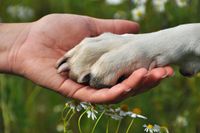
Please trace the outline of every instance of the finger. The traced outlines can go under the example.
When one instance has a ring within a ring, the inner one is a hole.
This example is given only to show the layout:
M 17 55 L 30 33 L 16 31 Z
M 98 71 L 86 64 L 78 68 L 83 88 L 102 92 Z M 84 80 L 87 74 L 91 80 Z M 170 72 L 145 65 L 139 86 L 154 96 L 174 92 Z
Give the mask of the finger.
M 142 85 L 148 87 L 152 82 L 156 82 L 155 83 L 161 79 L 166 73 L 167 70 L 172 76 L 173 69 L 170 67 L 169 67 L 162 68 L 157 68 L 152 70 L 148 75 L 149 76 L 145 76 L 147 74 L 147 70 L 145 69 L 140 69 L 135 71 L 129 78 L 125 80 L 121 83 L 109 89 L 110 88 L 106 88 L 98 90 L 94 88 L 90 88 L 89 86 L 84 86 L 76 83 L 70 80 L 66 80 L 60 88 L 59 91 L 62 95 L 76 99 L 80 100 L 81 101 L 86 101 L 94 103 L 111 103 L 116 102 L 125 98 L 129 95 L 126 94 L 130 92 L 127 91 L 137 90 L 138 87 L 139 89 Z M 147 77 L 150 79 L 144 82 L 143 82 Z M 70 89 L 66 89 L 70 87 Z
M 90 97 L 90 101 L 96 103 L 112 103 L 120 100 L 123 95 L 129 91 L 131 91 L 133 89 L 137 88 L 142 81 L 147 72 L 147 70 L 143 68 L 142 69 L 136 70 L 129 78 L 125 80 L 121 83 L 116 85 L 111 88 L 106 90 L 104 89 L 99 90 L 99 91 Z
M 134 93 L 135 94 L 137 94 L 141 91 L 140 93 L 146 90 L 142 88 L 149 88 L 158 85 L 161 80 L 168 74 L 171 75 L 173 74 L 173 70 L 172 68 L 168 66 L 168 67 L 152 69 L 154 70 L 150 71 L 148 75 L 146 77 L 147 71 L 146 69 L 140 69 L 134 72 L 129 78 L 125 80 L 120 84 L 117 85 L 110 89 L 111 92 L 109 93 L 110 92 L 104 93 L 110 96 L 108 97 L 107 98 L 105 94 L 100 100 L 103 99 L 107 101 L 100 101 L 100 104 L 101 102 L 105 103 L 109 103 L 118 102 L 130 96 Z M 99 101 L 93 101 L 98 103 Z M 148 76 L 149 80 L 147 80 L 147 78 Z M 145 80 L 146 78 L 146 82 Z M 139 91 L 137 91 L 138 89 Z M 116 87 L 118 88 L 115 88 Z
M 143 82 L 141 87 L 132 95 L 134 95 L 147 91 L 158 85 L 161 81 L 167 77 L 170 77 L 174 75 L 174 71 L 173 70 L 170 66 L 165 66 L 167 67 L 160 68 L 156 68 L 150 71 L 147 75 Z
M 60 86 L 56 88 L 59 88 L 54 90 L 56 91 L 62 95 L 69 98 L 73 98 L 74 93 L 80 89 L 84 87 L 84 85 L 80 84 L 78 84 L 70 79 L 66 79 L 59 85 Z
M 157 84 L 158 84 L 158 83 L 161 79 L 166 77 L 167 73 L 165 69 L 166 68 L 155 68 L 153 69 L 146 74 L 142 81 L 138 86 L 137 88 L 132 89 L 127 93 L 123 94 L 125 95 L 120 98 L 124 99 L 128 97 L 131 96 L 133 96 L 139 94 L 148 90 Z
M 131 33 L 138 33 L 139 31 L 139 24 L 138 24 L 135 22 L 124 20 L 109 20 L 92 18 L 92 21 L 94 25 L 93 26 L 92 30 L 93 34 L 92 35 L 96 36 L 101 34 L 105 32 L 110 32 L 118 34 Z
M 167 67 L 160 68 L 162 67 L 153 69 L 149 72 L 148 73 L 143 83 L 145 86 L 148 85 L 149 85 L 150 88 L 151 84 L 154 84 L 159 82 L 167 77 L 169 77 L 173 75 L 173 69 L 169 66 L 165 66 Z
M 164 67 L 168 74 L 167 76 L 169 77 L 174 76 L 175 73 L 174 72 L 173 68 L 169 66 L 165 66 L 167 67 Z
M 88 87 L 84 87 L 80 89 L 79 89 L 74 93 L 72 97 L 79 100 L 84 101 L 95 103 L 110 103 L 117 100 L 122 94 L 128 90 L 129 90 L 129 87 L 133 88 L 137 85 L 147 72 L 147 70 L 145 69 L 141 69 L 136 71 L 130 76 L 130 79 L 128 79 L 125 81 L 124 82 L 126 83 L 122 83 L 115 86 L 111 88 L 106 88 L 98 90 L 93 88 Z M 129 83 L 130 81 L 131 79 L 131 82 L 135 82 L 133 83 Z

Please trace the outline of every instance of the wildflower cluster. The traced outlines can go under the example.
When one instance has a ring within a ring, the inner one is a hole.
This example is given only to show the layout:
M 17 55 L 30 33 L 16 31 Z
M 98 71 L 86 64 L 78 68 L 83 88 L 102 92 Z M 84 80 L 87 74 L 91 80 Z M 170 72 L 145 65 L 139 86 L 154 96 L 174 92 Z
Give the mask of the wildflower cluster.
M 122 3 L 124 1 L 122 0 L 106 0 L 106 3 L 110 5 L 118 5 Z
M 82 102 L 78 103 L 77 101 L 71 101 L 67 103 L 66 102 L 65 106 L 70 108 L 71 110 L 79 112 L 82 110 L 85 110 L 87 114 L 88 119 L 89 118 L 93 118 L 91 119 L 93 120 L 97 118 L 96 115 L 97 114 L 99 113 L 95 110 L 95 106 L 94 106 L 90 103 L 86 102 Z
M 112 119 L 119 120 L 123 119 L 125 117 L 129 117 L 135 119 L 133 118 L 138 118 L 147 119 L 145 116 L 138 114 L 132 111 L 128 111 L 128 106 L 126 105 L 122 105 L 119 109 L 119 107 L 115 109 L 110 106 L 108 107 L 110 108 L 106 109 L 106 113 L 104 113 L 112 118 Z
M 132 16 L 135 21 L 138 21 L 144 17 L 146 12 L 146 4 L 148 0 L 132 0 L 132 4 L 133 2 L 136 6 L 133 10 L 132 8 L 131 14 L 132 12 Z M 154 8 L 157 12 L 161 13 L 165 11 L 165 7 L 166 3 L 170 0 L 152 0 L 152 4 Z M 178 7 L 183 7 L 187 6 L 187 0 L 176 0 L 176 3 Z
M 162 133 L 160 132 L 165 133 L 169 133 L 168 129 L 164 126 L 160 126 L 155 124 L 154 125 L 150 124 L 146 125 L 145 123 L 143 126 L 144 127 L 144 131 L 147 133 Z
M 33 18 L 34 14 L 35 14 L 33 9 L 29 7 L 25 6 L 17 5 L 12 5 L 7 8 L 7 12 L 9 15 L 10 16 L 17 19 L 22 20 L 27 20 Z
M 142 112 L 140 108 L 133 108 L 130 112 L 128 105 L 121 105 L 120 107 L 116 107 L 109 105 L 96 105 L 86 102 L 85 102 L 70 101 L 65 104 L 65 107 L 63 111 L 64 113 L 67 109 L 68 110 L 66 114 L 67 115 L 62 114 L 64 125 L 64 132 L 68 131 L 67 130 L 67 127 L 71 118 L 72 118 L 75 113 L 80 113 L 81 111 L 81 115 L 79 117 L 78 124 L 79 128 L 79 132 L 82 133 L 81 126 L 81 119 L 86 113 L 87 118 L 91 119 L 95 121 L 96 121 L 94 126 L 92 130 L 92 133 L 93 133 L 99 121 L 103 115 L 106 116 L 110 117 L 112 119 L 119 121 L 118 129 L 120 125 L 122 119 L 126 117 L 131 118 L 132 120 L 128 127 L 127 132 L 130 130 L 132 123 L 133 125 L 133 120 L 137 118 L 146 120 L 148 118 L 140 114 L 142 113 Z M 142 126 L 146 129 L 143 130 L 146 132 L 153 133 L 160 132 L 161 127 L 157 125 L 152 126 L 152 125 L 148 124 L 150 125 L 146 125 Z M 96 116 L 100 113 L 99 117 Z M 60 131 L 60 127 L 59 125 L 59 129 Z
M 151 2 L 153 7 L 157 12 L 161 13 L 165 12 L 166 9 L 165 8 L 166 4 L 170 1 L 168 0 L 131 0 L 131 5 L 132 3 L 134 7 L 131 11 L 131 13 L 133 20 L 138 21 L 139 21 L 145 16 L 146 10 L 146 6 L 149 1 Z M 188 0 L 175 0 L 176 5 L 181 8 L 187 6 L 188 4 Z M 106 3 L 109 5 L 119 5 L 123 3 L 125 1 L 123 0 L 106 0 Z M 119 14 L 120 15 L 123 15 L 122 18 L 123 18 L 124 14 L 123 11 L 121 11 L 117 12 L 114 16 L 116 18 L 120 18 Z

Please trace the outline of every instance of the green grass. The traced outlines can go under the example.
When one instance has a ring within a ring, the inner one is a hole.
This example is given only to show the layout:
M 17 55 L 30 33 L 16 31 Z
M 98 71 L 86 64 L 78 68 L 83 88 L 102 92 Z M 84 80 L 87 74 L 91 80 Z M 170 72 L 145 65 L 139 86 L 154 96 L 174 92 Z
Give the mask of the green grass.
M 56 128 L 59 123 L 62 123 L 61 116 L 61 112 L 59 112 L 59 107 L 63 107 L 66 100 L 65 98 L 53 92 L 38 86 L 29 81 L 19 77 L 8 75 L 0 75 L 0 133 L 52 133 L 57 132 Z M 200 77 L 190 78 L 183 78 L 176 70 L 176 75 L 172 78 L 162 81 L 162 84 L 151 91 L 129 99 L 125 100 L 124 103 L 128 104 L 130 108 L 138 107 L 142 109 L 144 115 L 150 119 L 145 123 L 155 123 L 166 126 L 173 133 L 200 133 L 200 99 L 199 101 L 200 93 Z M 102 18 L 113 18 L 114 13 L 118 11 L 124 11 L 127 15 L 127 19 L 131 19 L 130 11 L 134 6 L 127 0 L 121 5 L 114 6 L 106 5 L 103 0 L 26 0 L 2 0 L 0 3 L 0 16 L 4 22 L 19 22 L 24 21 L 17 18 L 13 18 L 7 13 L 6 9 L 11 5 L 19 5 L 28 6 L 34 9 L 36 15 L 25 21 L 34 21 L 47 14 L 52 13 L 72 13 L 92 16 Z M 196 22 L 200 22 L 200 4 L 199 0 L 190 0 L 190 6 L 183 8 L 177 8 L 177 7 L 172 0 L 166 6 L 167 11 L 160 14 L 153 10 L 151 5 L 149 4 L 147 8 L 147 12 L 143 20 L 140 21 L 141 27 L 141 32 L 148 32 L 170 27 L 185 23 Z M 83 116 L 82 123 L 82 130 L 87 133 L 87 132 L 91 131 L 94 122 Z M 130 130 L 131 133 L 142 133 L 144 121 L 136 120 Z M 108 118 L 104 117 L 102 118 L 97 126 L 95 133 L 101 133 L 106 131 L 106 125 Z M 70 122 L 70 126 L 73 132 L 77 133 L 78 131 L 77 121 L 80 114 L 76 114 Z M 131 119 L 124 119 L 120 128 L 120 133 L 126 130 Z M 182 127 L 181 123 L 177 124 L 176 120 L 178 116 L 182 116 L 186 119 L 188 124 Z M 113 125 L 108 128 L 111 133 L 115 132 L 118 121 L 110 120 Z

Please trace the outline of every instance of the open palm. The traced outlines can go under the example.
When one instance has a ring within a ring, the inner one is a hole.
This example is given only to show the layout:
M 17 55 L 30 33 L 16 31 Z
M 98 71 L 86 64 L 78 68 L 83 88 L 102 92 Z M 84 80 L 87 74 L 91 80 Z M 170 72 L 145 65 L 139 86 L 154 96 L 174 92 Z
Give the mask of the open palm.
M 77 83 L 73 81 L 68 78 L 67 74 L 62 76 L 57 73 L 55 66 L 56 62 L 64 53 L 72 48 L 77 44 L 84 38 L 88 36 L 96 36 L 104 32 L 112 32 L 120 34 L 130 32 L 134 33 L 138 31 L 138 25 L 132 22 L 119 20 L 105 20 L 92 18 L 90 17 L 74 15 L 64 14 L 55 14 L 51 15 L 48 15 L 37 21 L 29 24 L 29 31 L 25 40 L 23 43 L 17 46 L 16 54 L 14 55 L 14 59 L 12 64 L 15 66 L 15 72 L 31 80 L 40 85 L 58 92 L 63 95 L 68 97 L 91 102 L 98 103 L 113 102 L 121 100 L 128 96 L 141 92 L 157 84 L 162 79 L 167 76 L 172 75 L 173 71 L 171 67 L 157 68 L 148 73 L 146 69 L 140 69 L 136 71 L 127 79 L 121 83 L 111 88 L 106 88 L 98 90 L 94 88 Z

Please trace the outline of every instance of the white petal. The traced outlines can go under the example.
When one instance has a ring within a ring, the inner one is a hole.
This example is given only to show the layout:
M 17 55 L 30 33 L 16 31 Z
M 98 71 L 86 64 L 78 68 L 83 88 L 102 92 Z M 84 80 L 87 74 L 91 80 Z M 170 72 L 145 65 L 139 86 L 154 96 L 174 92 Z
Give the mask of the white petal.
M 132 118 L 136 118 L 138 116 L 136 114 L 132 114 L 131 116 Z
M 114 112 L 115 112 L 114 109 L 110 108 L 109 111 Z
M 92 118 L 93 120 L 96 119 L 96 116 L 93 112 L 92 114 Z
M 153 129 L 154 131 L 155 132 L 159 132 L 160 130 L 160 126 L 155 124 Z
M 120 110 L 122 109 L 118 108 L 114 110 L 117 112 L 122 111 Z
M 87 117 L 90 118 L 91 116 L 92 111 L 91 113 L 91 111 L 87 111 Z
M 147 128 L 145 128 L 144 131 L 147 132 L 150 130 Z
M 76 109 L 78 112 L 82 110 L 82 108 L 79 104 L 76 108 Z
M 146 117 L 141 115 L 137 115 L 138 118 L 147 119 Z
M 94 110 L 92 111 L 97 114 L 98 114 L 98 111 Z
M 81 102 L 80 105 L 85 109 L 87 109 L 88 108 L 86 104 L 84 103 L 86 102 Z
M 119 115 L 121 116 L 125 116 L 126 115 L 124 111 L 120 111 Z

